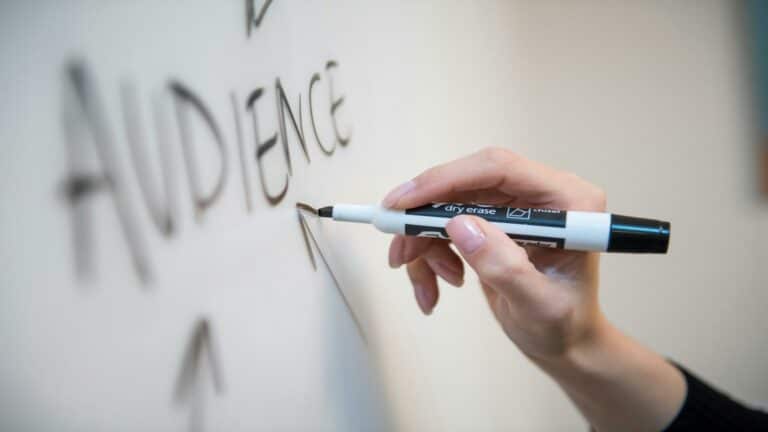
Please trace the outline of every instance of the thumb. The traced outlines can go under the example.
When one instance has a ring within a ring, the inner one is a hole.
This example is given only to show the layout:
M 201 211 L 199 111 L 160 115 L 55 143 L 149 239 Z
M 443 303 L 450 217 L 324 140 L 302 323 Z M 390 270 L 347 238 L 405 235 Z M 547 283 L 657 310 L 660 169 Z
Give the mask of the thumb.
M 446 231 L 467 263 L 475 270 L 482 282 L 489 285 L 497 291 L 511 300 L 524 301 L 532 301 L 541 294 L 541 286 L 546 278 L 534 266 L 530 261 L 526 251 L 512 240 L 496 226 L 478 217 L 462 215 L 452 218 L 446 226 Z

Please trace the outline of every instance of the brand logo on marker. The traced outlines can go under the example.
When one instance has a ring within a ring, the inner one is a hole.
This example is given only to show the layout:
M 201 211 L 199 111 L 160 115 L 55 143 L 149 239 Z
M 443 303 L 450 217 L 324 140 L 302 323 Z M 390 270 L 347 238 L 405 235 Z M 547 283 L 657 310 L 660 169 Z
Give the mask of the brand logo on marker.
M 506 217 L 512 219 L 522 219 L 529 220 L 531 217 L 531 209 L 521 208 L 508 208 L 507 211 Z

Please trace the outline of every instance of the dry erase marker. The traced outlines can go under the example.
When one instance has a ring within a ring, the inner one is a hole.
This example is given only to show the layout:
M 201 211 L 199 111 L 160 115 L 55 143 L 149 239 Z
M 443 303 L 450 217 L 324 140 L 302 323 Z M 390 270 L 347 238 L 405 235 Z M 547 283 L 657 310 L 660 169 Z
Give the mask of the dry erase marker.
M 368 223 L 387 233 L 448 239 L 445 229 L 446 224 L 452 217 L 464 214 L 478 216 L 497 226 L 519 244 L 551 248 L 586 251 L 648 253 L 667 253 L 670 235 L 670 222 L 607 213 L 530 208 L 509 208 L 451 203 L 435 203 L 406 210 L 392 210 L 378 206 L 341 204 L 320 208 L 317 215 L 340 221 Z

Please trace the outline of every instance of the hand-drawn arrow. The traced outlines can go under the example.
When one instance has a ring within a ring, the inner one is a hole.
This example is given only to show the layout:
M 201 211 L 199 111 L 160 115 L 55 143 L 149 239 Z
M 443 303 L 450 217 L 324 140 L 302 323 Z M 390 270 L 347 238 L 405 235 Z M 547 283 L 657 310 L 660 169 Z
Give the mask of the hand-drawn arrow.
M 188 403 L 190 407 L 190 418 L 189 427 L 191 432 L 198 432 L 202 430 L 204 424 L 203 401 L 203 388 L 200 379 L 202 372 L 199 365 L 206 354 L 213 384 L 216 394 L 221 394 L 224 388 L 221 370 L 217 352 L 211 336 L 210 324 L 206 318 L 201 318 L 195 324 L 191 338 L 187 344 L 182 361 L 182 365 L 176 383 L 174 393 L 174 399 L 177 404 Z
M 313 269 L 317 271 L 317 266 L 311 244 L 314 244 L 315 248 L 328 271 L 333 281 L 337 291 L 348 311 L 352 319 L 363 342 L 367 345 L 367 339 L 360 322 L 349 302 L 339 282 L 322 251 L 305 218 L 301 211 L 317 212 L 310 206 L 303 203 L 296 203 L 299 222 L 306 247 Z

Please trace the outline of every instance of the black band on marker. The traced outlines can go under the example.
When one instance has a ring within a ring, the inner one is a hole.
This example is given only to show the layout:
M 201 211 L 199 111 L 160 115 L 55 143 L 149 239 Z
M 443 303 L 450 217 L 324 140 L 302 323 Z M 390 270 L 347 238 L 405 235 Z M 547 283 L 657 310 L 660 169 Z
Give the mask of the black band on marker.
M 612 252 L 653 253 L 666 253 L 668 249 L 670 236 L 670 223 L 663 221 L 611 214 L 610 235 L 607 251 Z

